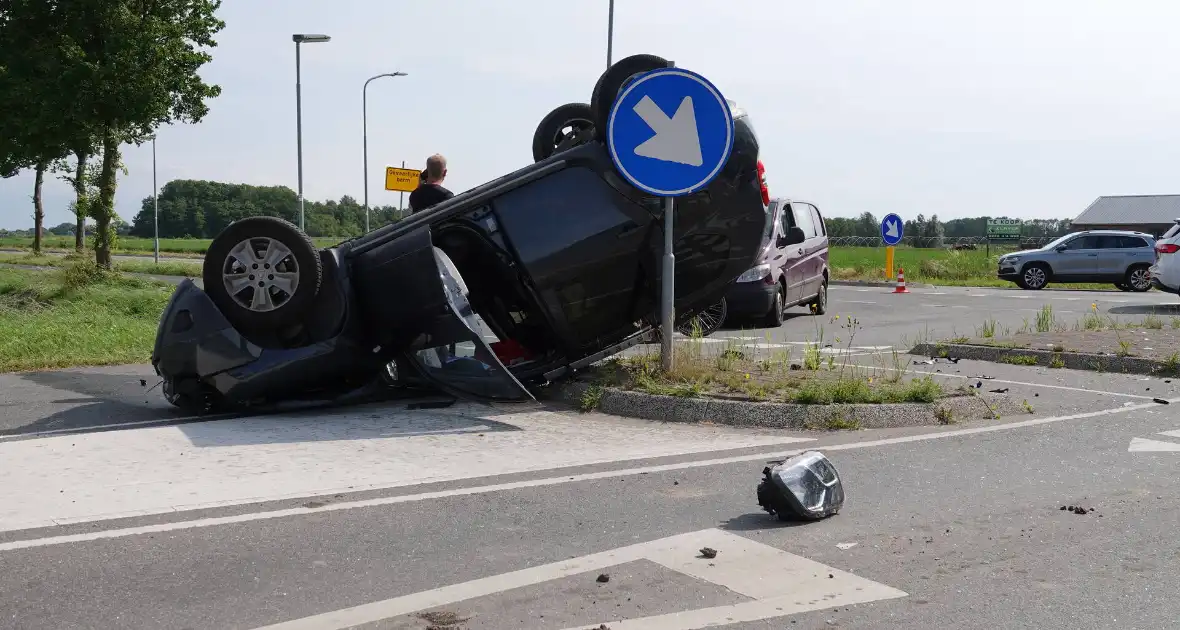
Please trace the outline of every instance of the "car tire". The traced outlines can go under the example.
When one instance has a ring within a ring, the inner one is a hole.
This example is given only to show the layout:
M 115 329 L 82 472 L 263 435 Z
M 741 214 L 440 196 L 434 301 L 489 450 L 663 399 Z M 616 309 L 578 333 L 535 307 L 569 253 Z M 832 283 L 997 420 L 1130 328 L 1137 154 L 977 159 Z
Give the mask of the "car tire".
M 1017 283 L 1022 289 L 1031 290 L 1039 290 L 1048 285 L 1050 276 L 1050 271 L 1048 267 L 1040 263 L 1030 263 L 1023 268 Z
M 277 217 L 262 216 L 243 219 L 230 224 L 212 242 L 206 253 L 203 269 L 204 290 L 226 318 L 244 333 L 257 333 L 287 327 L 300 321 L 314 304 L 322 281 L 322 263 L 317 248 L 310 238 L 295 225 Z
M 722 298 L 719 302 L 709 306 L 693 317 L 682 323 L 676 330 L 686 337 L 693 337 L 699 334 L 700 338 L 707 337 L 722 327 L 728 314 L 726 299 Z
M 774 300 L 769 313 L 765 317 L 764 323 L 766 328 L 776 328 L 781 327 L 784 321 L 785 301 L 785 292 L 781 283 L 776 283 L 776 292 Z
M 822 315 L 826 314 L 827 299 L 828 297 L 828 280 L 825 278 L 822 283 L 819 291 L 816 297 L 810 304 L 811 310 L 814 315 Z
M 1132 292 L 1146 292 L 1152 288 L 1150 277 L 1149 267 L 1145 265 L 1136 265 L 1128 268 L 1124 282 Z
M 591 103 L 597 138 L 605 142 L 608 122 L 614 102 L 623 88 L 632 77 L 638 74 L 668 67 L 668 61 L 664 58 L 648 54 L 639 54 L 624 58 L 613 64 L 601 75 L 593 89 Z
M 568 103 L 555 109 L 543 118 L 536 129 L 532 144 L 532 153 L 535 162 L 539 162 L 555 154 L 577 146 L 580 134 L 594 127 L 594 114 L 590 105 L 582 103 Z

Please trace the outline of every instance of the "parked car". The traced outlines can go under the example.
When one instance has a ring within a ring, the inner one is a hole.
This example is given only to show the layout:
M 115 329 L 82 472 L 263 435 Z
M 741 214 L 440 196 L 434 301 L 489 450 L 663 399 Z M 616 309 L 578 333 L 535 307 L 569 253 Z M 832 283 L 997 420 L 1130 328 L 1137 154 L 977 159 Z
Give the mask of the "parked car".
M 668 66 L 659 56 L 639 55 L 618 61 L 599 78 L 590 103 L 563 105 L 541 122 L 533 142 L 535 163 L 363 236 L 320 250 L 294 225 L 273 217 L 254 217 L 231 223 L 213 241 L 204 259 L 203 289 L 188 280 L 180 285 L 163 313 L 151 359 L 171 403 L 193 410 L 300 399 L 332 400 L 382 380 L 394 386 L 424 384 L 460 397 L 484 400 L 531 400 L 527 386 L 546 383 L 646 340 L 658 325 L 663 201 L 630 186 L 615 172 L 602 124 L 622 86 L 636 74 Z M 675 204 L 676 310 L 681 324 L 720 300 L 726 289 L 759 255 L 769 196 L 759 156 L 759 141 L 745 111 L 732 103 L 735 136 L 731 156 L 712 184 Z
M 1155 244 L 1156 261 L 1150 270 L 1151 283 L 1158 289 L 1171 293 L 1180 294 L 1180 218 L 1176 218 L 1175 223 Z
M 1094 230 L 1072 233 L 1061 237 L 1040 248 L 1015 252 L 1000 256 L 998 262 L 998 277 L 1015 283 L 1023 289 L 1039 290 L 1051 283 L 1113 283 L 1119 290 L 1142 292 L 1151 289 L 1150 268 L 1155 262 L 1155 240 L 1150 234 L 1128 231 Z
M 822 315 L 826 312 L 829 276 L 829 241 L 823 216 L 815 204 L 799 200 L 772 199 L 763 233 L 762 249 L 755 265 L 741 274 L 727 292 L 725 298 L 729 316 L 735 318 L 755 318 L 768 328 L 781 326 L 786 308 L 798 305 L 809 305 L 814 313 Z

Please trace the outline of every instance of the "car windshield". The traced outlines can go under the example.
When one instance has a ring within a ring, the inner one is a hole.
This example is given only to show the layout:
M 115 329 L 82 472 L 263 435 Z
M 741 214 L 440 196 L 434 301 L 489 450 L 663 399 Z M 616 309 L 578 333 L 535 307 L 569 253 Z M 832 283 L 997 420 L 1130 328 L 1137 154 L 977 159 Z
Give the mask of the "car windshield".
M 1056 239 L 1045 245 L 1043 249 L 1052 249 L 1064 243 L 1068 239 L 1074 236 L 1074 234 L 1067 234 Z
M 762 236 L 762 240 L 759 251 L 764 251 L 769 245 L 773 234 L 775 222 L 775 218 L 779 206 L 779 202 L 772 202 L 766 211 L 765 223 Z

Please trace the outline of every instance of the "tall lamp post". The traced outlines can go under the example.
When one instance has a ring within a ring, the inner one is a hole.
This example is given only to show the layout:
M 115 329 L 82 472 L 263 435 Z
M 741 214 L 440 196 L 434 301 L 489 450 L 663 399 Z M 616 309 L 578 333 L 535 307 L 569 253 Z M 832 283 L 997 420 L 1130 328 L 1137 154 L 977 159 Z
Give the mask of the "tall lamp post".
M 614 6 L 615 4 L 614 0 L 609 0 L 608 21 L 607 61 L 607 68 L 609 69 L 612 63 L 613 41 Z
M 367 90 L 369 83 L 376 79 L 384 77 L 397 77 L 408 76 L 403 72 L 398 71 L 391 73 L 385 73 L 374 76 L 365 81 L 362 92 L 363 108 L 362 118 L 363 122 L 363 145 L 364 157 L 363 161 L 364 177 L 364 197 L 365 219 L 365 233 L 369 232 L 370 228 L 370 220 L 369 199 L 368 176 L 367 133 Z
M 301 123 L 301 81 L 300 44 L 305 43 L 322 43 L 330 41 L 330 36 L 322 34 L 293 34 L 292 39 L 295 44 L 296 56 L 297 135 L 298 171 L 299 224 L 300 229 L 305 231 L 303 183 L 302 140 Z
M 154 262 L 158 267 L 159 261 L 159 240 L 158 217 L 158 197 L 157 174 L 156 145 L 156 136 L 154 133 L 151 138 L 152 142 L 152 158 L 153 192 L 154 222 Z

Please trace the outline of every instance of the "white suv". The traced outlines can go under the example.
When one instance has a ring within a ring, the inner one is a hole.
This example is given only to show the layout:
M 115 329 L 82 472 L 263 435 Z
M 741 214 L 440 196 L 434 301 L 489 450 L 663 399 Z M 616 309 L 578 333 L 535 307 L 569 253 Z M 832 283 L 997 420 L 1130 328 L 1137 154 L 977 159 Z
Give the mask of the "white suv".
M 1174 224 L 1156 243 L 1155 249 L 1156 255 L 1156 262 L 1150 269 L 1151 282 L 1157 289 L 1171 293 L 1180 294 L 1180 218 L 1176 218 Z

